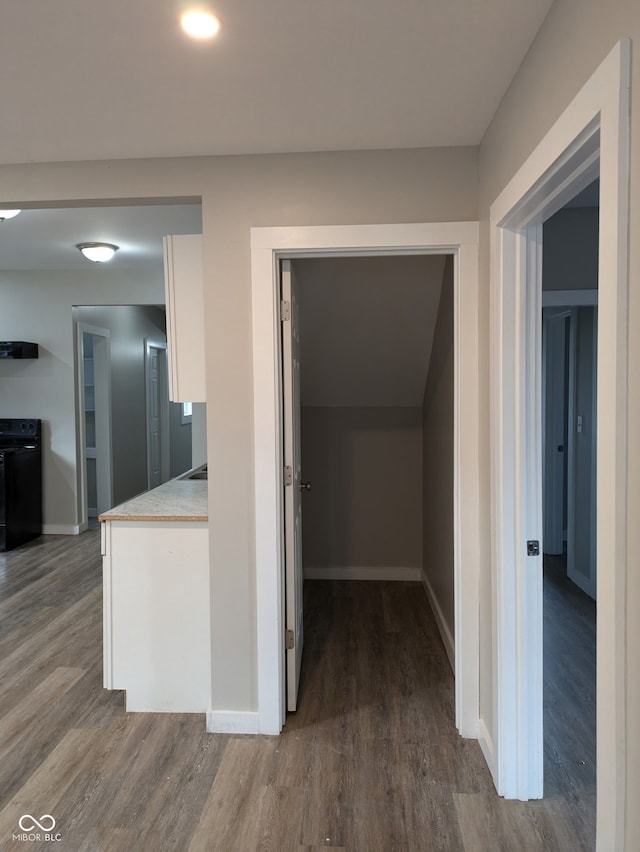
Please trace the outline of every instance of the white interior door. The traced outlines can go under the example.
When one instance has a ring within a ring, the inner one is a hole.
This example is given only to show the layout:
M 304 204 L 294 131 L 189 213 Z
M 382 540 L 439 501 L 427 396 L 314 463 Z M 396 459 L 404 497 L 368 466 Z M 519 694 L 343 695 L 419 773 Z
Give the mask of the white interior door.
M 283 411 L 285 506 L 285 566 L 287 709 L 292 712 L 296 709 L 303 647 L 303 578 L 302 555 L 302 498 L 300 423 L 300 345 L 299 308 L 291 262 L 284 260 L 281 267 L 282 329 L 283 380 Z

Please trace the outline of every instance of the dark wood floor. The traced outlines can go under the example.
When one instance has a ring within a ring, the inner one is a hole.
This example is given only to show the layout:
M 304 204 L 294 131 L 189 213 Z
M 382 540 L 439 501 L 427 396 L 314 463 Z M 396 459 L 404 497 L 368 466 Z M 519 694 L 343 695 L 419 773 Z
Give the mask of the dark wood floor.
M 291 850 L 344 849 L 356 852 L 427 852 L 434 849 L 467 852 L 572 852 L 593 847 L 593 825 L 585 814 L 592 802 L 588 783 L 564 782 L 572 769 L 555 745 L 547 752 L 557 769 L 550 796 L 539 803 L 506 802 L 497 796 L 476 742 L 459 739 L 453 725 L 454 689 L 452 676 L 421 586 L 401 583 L 312 582 L 307 587 L 305 656 L 298 713 L 290 717 L 280 738 L 206 735 L 202 718 L 195 715 L 125 714 L 122 694 L 101 689 L 101 569 L 97 533 L 91 532 L 77 538 L 47 537 L 0 557 L 0 850 L 52 848 L 50 844 L 13 841 L 21 815 L 54 815 L 62 841 L 54 848 L 84 852 L 184 852 L 287 852 Z
M 559 795 L 564 797 L 572 808 L 580 837 L 591 838 L 595 832 L 596 785 L 596 603 L 566 577 L 566 563 L 563 557 L 544 556 L 544 671 L 545 795 L 551 797 Z

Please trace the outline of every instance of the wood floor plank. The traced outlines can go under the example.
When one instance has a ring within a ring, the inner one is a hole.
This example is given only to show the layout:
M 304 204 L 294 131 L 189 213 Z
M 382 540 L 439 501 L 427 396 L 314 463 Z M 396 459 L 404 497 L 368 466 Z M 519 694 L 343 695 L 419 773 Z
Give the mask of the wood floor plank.
M 30 691 L 39 678 L 58 667 L 89 668 L 101 664 L 101 629 L 95 618 L 100 602 L 100 590 L 96 589 L 62 612 L 45 627 L 27 638 L 0 662 L 0 714 Z
M 95 531 L 76 537 L 49 537 L 3 557 L 0 584 L 0 613 L 9 617 L 4 635 L 0 629 L 0 849 L 5 849 L 22 813 L 55 815 L 67 852 L 296 852 L 325 849 L 355 852 L 579 852 L 593 848 L 595 791 L 592 758 L 582 759 L 591 727 L 591 693 L 561 677 L 550 683 L 545 713 L 550 717 L 545 766 L 550 765 L 550 794 L 539 802 L 506 802 L 497 796 L 477 742 L 459 738 L 454 726 L 454 680 L 421 585 L 408 583 L 314 581 L 305 587 L 305 644 L 298 712 L 289 716 L 280 737 L 244 737 L 206 734 L 203 717 L 191 714 L 126 714 L 123 693 L 102 690 L 100 555 Z M 587 671 L 592 664 L 589 605 L 580 600 L 566 613 L 560 588 L 547 609 L 558 632 L 547 637 L 551 647 L 570 642 L 572 631 L 582 645 L 574 659 Z M 569 666 L 565 658 L 556 676 Z M 568 725 L 577 736 L 565 737 Z
M 26 813 L 33 815 L 50 814 L 56 818 L 57 805 L 67 789 L 91 757 L 96 747 L 95 733 L 82 730 L 70 730 L 62 738 L 53 750 L 47 755 L 5 806 L 0 811 L 0 838 L 6 838 L 16 831 L 16 827 L 21 816 Z
M 43 713 L 78 681 L 84 675 L 84 670 L 75 668 L 57 668 L 54 672 L 36 685 L 26 698 L 16 704 L 11 710 L 2 717 L 2 725 L 0 729 L 0 766 L 7 753 L 22 736 L 32 734 L 34 726 Z

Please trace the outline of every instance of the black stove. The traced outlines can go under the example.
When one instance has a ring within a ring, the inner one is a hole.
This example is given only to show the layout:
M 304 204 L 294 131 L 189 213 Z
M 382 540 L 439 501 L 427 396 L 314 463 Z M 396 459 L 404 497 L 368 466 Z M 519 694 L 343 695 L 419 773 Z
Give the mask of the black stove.
M 0 419 L 0 551 L 10 550 L 42 534 L 42 473 L 41 450 L 41 421 L 37 419 L 23 418 Z

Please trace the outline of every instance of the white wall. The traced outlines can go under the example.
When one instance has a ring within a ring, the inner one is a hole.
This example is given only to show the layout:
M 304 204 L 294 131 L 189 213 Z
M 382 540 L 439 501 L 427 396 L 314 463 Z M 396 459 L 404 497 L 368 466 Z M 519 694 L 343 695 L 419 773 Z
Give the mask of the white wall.
M 480 151 L 479 176 L 479 210 L 482 226 L 481 284 L 487 296 L 481 305 L 480 328 L 484 357 L 480 367 L 480 395 L 488 399 L 489 385 L 489 206 L 621 37 L 632 37 L 636 53 L 640 38 L 640 17 L 636 0 L 616 0 L 608 4 L 597 0 L 556 0 L 485 136 Z M 640 623 L 635 614 L 640 595 L 640 524 L 630 523 L 628 527 L 626 599 L 628 603 L 626 671 L 626 731 L 627 787 L 625 812 L 627 849 L 635 848 L 640 832 L 640 725 L 637 709 L 640 704 L 640 667 L 636 664 L 640 650 Z M 640 65 L 635 57 L 632 67 L 631 104 L 630 266 L 629 270 L 628 335 L 630 365 L 640 363 L 640 180 Z M 493 656 L 492 633 L 492 584 L 489 544 L 486 540 L 482 553 L 481 606 L 481 715 L 489 731 L 495 732 L 492 672 Z M 640 517 L 640 443 L 635 438 L 640 432 L 640 373 L 632 368 L 629 372 L 629 402 L 627 415 L 628 449 L 628 515 L 630 519 Z M 488 451 L 480 457 L 484 506 L 489 507 L 489 408 L 481 425 L 482 444 Z M 486 509 L 483 529 L 489 530 L 489 517 Z
M 86 272 L 56 271 L 52 272 L 24 271 L 0 272 L 0 339 L 22 339 L 40 343 L 40 358 L 35 361 L 3 361 L 0 365 L 0 406 L 3 416 L 12 417 L 28 416 L 41 418 L 44 422 L 43 449 L 44 526 L 51 532 L 72 532 L 78 521 L 77 497 L 74 350 L 72 307 L 78 304 L 112 304 L 123 303 L 158 304 L 164 301 L 162 276 L 120 273 L 90 268 Z

